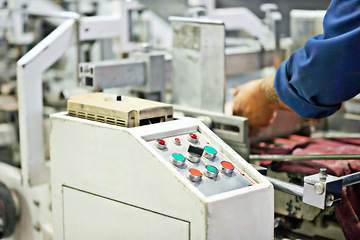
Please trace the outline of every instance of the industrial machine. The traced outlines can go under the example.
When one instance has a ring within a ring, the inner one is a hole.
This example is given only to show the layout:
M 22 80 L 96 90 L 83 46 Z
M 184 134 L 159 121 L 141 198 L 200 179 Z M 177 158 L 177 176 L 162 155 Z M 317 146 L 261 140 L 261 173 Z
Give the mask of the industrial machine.
M 51 154 L 54 239 L 218 239 L 273 239 L 273 187 L 266 179 L 200 121 L 194 118 L 172 119 L 172 105 L 108 94 L 99 93 L 94 95 L 73 97 L 68 101 L 68 113 L 59 113 L 51 116 Z M 119 126 L 108 121 L 98 121 L 100 115 L 105 118 L 132 119 L 141 119 L 138 125 Z M 84 110 L 82 115 L 73 116 L 70 112 L 79 111 L 79 107 Z M 151 124 L 154 118 L 166 120 Z M 143 114 L 150 111 L 154 114 L 150 115 Z M 133 107 L 133 111 L 129 111 L 129 106 Z
M 290 9 L 300 6 L 300 2 L 280 2 L 279 9 L 273 4 L 260 5 L 259 1 L 209 0 L 170 1 L 104 0 L 0 0 L 0 237 L 9 240 L 46 240 L 63 238 L 68 239 L 144 239 L 187 239 L 270 239 L 278 237 L 277 232 L 285 233 L 282 237 L 306 239 L 316 236 L 345 239 L 342 228 L 334 217 L 335 206 L 348 197 L 340 190 L 360 180 L 358 172 L 341 178 L 322 172 L 306 176 L 299 173 L 269 171 L 266 179 L 258 174 L 244 159 L 256 164 L 264 160 L 296 162 L 300 156 L 266 156 L 250 155 L 250 141 L 258 142 L 273 136 L 288 135 L 304 123 L 297 118 L 293 121 L 282 113 L 277 115 L 283 122 L 275 121 L 273 127 L 266 130 L 256 138 L 249 138 L 246 118 L 224 114 L 224 103 L 232 98 L 231 89 L 240 84 L 259 77 L 267 70 L 274 71 L 272 67 L 287 52 L 303 45 L 306 39 L 322 30 L 323 11 L 310 12 Z M 344 108 L 325 122 L 317 125 L 312 135 L 324 138 L 344 136 L 359 137 L 359 96 L 343 104 Z M 116 96 L 97 94 L 70 99 L 68 113 L 54 114 L 52 129 L 52 180 L 50 181 L 49 141 L 50 130 L 48 114 L 65 110 L 65 100 L 74 95 L 93 91 L 116 92 Z M 280 24 L 291 24 L 292 49 L 289 40 L 280 35 Z M 128 97 L 120 87 L 127 87 L 131 95 L 176 104 L 172 105 L 146 101 Z M 303 0 L 301 4 L 307 9 L 313 4 L 324 7 L 330 0 L 322 0 L 317 3 Z M 321 155 L 321 158 L 339 159 L 339 156 Z M 169 13 L 159 17 L 151 11 Z M 309 155 L 306 159 L 320 159 L 317 155 Z M 52 225 L 52 209 L 55 219 Z M 287 235 L 291 231 L 296 235 Z

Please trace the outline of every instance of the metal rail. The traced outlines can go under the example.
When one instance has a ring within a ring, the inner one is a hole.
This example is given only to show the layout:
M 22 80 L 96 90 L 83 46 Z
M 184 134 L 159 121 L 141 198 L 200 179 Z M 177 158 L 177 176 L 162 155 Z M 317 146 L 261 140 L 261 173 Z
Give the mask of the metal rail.
M 267 161 L 269 160 L 274 161 L 293 161 L 314 160 L 360 160 L 360 154 L 321 154 L 316 155 L 250 155 L 249 158 L 250 162 L 257 161 Z

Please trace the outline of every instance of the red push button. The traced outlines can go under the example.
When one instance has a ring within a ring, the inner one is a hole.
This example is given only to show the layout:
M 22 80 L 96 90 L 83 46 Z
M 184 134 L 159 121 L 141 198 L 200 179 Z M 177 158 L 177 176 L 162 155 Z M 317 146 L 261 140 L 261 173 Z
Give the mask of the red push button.
M 222 172 L 228 175 L 232 174 L 232 173 L 234 169 L 234 165 L 231 163 L 227 161 L 222 161 L 221 164 L 222 168 Z
M 166 148 L 166 141 L 163 139 L 158 139 L 156 142 L 156 144 L 157 148 L 162 150 Z
M 193 133 L 190 133 L 188 138 L 189 142 L 194 143 L 198 143 L 199 139 L 198 141 L 198 137 L 197 134 Z
M 198 138 L 196 134 L 190 134 L 190 137 L 193 139 L 197 139 Z
M 175 138 L 174 141 L 175 145 L 181 145 L 181 141 L 180 138 Z
M 189 169 L 189 170 L 187 174 L 187 176 L 189 179 L 190 180 L 194 182 L 196 182 L 200 181 L 202 177 L 202 174 L 198 169 L 193 168 Z

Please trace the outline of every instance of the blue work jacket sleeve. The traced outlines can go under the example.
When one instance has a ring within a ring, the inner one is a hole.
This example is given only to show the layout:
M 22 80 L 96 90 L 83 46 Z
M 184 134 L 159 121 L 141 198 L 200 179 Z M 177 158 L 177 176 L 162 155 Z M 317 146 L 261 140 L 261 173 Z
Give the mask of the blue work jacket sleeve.
M 357 95 L 360 91 L 360 0 L 333 0 L 330 5 L 323 21 L 324 33 L 311 38 L 307 41 L 305 46 L 297 50 L 286 60 L 282 63 L 277 71 L 275 78 L 274 87 L 281 101 L 282 101 L 302 117 L 318 119 L 327 117 L 337 111 L 340 107 L 342 102 L 348 100 Z

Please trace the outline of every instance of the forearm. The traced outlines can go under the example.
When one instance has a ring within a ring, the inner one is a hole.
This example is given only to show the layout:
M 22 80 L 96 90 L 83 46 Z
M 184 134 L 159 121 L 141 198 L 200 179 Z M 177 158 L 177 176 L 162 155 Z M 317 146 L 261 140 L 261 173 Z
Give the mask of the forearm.
M 280 100 L 274 88 L 274 83 L 275 75 L 268 77 L 262 79 L 259 85 L 259 90 L 264 96 L 274 109 L 277 109 L 292 110 Z

